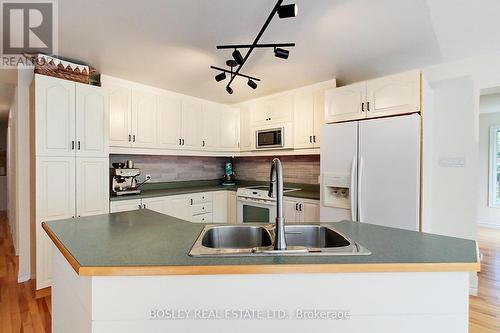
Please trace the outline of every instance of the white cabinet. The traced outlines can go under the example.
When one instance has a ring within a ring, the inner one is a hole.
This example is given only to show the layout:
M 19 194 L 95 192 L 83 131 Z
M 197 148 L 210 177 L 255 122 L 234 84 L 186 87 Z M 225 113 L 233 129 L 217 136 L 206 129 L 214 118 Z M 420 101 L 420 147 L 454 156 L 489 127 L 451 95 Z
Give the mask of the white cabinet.
M 198 150 L 200 146 L 198 139 L 198 127 L 197 125 L 200 120 L 199 118 L 201 114 L 202 106 L 198 103 L 194 101 L 186 100 L 182 100 L 182 116 L 181 125 L 182 133 L 181 138 L 182 142 L 181 144 L 183 149 Z
M 215 151 L 219 148 L 221 135 L 221 130 L 222 108 L 215 105 L 209 104 L 204 104 L 202 111 L 199 115 L 199 120 L 190 126 L 198 126 L 198 131 L 199 135 L 198 140 L 198 149 L 204 150 Z
M 36 290 L 45 288 L 51 286 L 51 242 L 41 226 L 42 222 L 71 218 L 75 216 L 75 157 L 38 157 L 36 163 L 37 172 L 36 183 L 36 256 Z
M 251 119 L 252 127 L 270 124 L 277 124 L 291 122 L 293 117 L 292 115 L 293 111 L 293 99 L 291 94 L 284 94 L 282 95 L 276 96 L 250 103 Z
M 108 157 L 109 151 L 109 95 L 103 88 L 77 83 L 76 86 L 76 152 L 77 156 L 94 157 Z
M 171 207 L 170 214 L 172 216 L 183 220 L 190 221 L 192 217 L 191 210 L 191 202 L 192 202 L 190 197 L 186 195 L 181 195 L 177 196 L 173 196 L 168 198 Z
M 126 200 L 112 201 L 110 203 L 110 212 L 113 213 L 121 212 L 130 211 L 141 209 L 142 205 L 141 199 L 130 199 Z
M 36 89 L 35 93 L 36 121 L 36 155 L 41 156 L 75 156 L 75 82 L 50 77 L 41 75 L 35 75 L 35 85 Z
M 321 127 L 324 123 L 324 101 L 325 89 L 320 90 L 306 91 L 302 91 L 294 95 L 294 149 L 315 148 L 320 148 L 320 135 Z
M 228 191 L 228 218 L 228 223 L 232 224 L 236 224 L 237 222 L 237 199 L 236 192 L 232 191 Z
M 157 111 L 157 95 L 151 92 L 137 89 L 132 89 L 132 147 L 151 148 L 156 148 L 157 144 L 157 126 L 158 122 Z
M 225 191 L 221 191 L 219 192 L 215 192 L 213 195 L 213 223 L 228 223 L 228 193 Z
M 152 210 L 159 213 L 166 214 L 167 214 L 166 200 L 165 197 L 158 197 L 154 198 L 143 198 L 142 201 L 142 208 Z
M 94 215 L 107 213 L 109 208 L 108 204 L 109 198 L 109 189 L 108 185 L 109 181 L 109 158 L 78 158 L 76 160 L 76 196 L 77 208 L 76 213 L 78 217 Z
M 160 95 L 158 102 L 158 126 L 157 130 L 158 136 L 158 148 L 175 149 L 179 149 L 181 145 L 182 127 L 182 107 L 181 100 L 175 97 Z
M 240 147 L 241 151 L 250 151 L 255 149 L 254 140 L 254 132 L 251 126 L 251 110 L 243 106 L 240 110 Z
M 219 120 L 220 128 L 220 142 L 219 146 L 221 150 L 226 151 L 236 151 L 239 149 L 240 137 L 240 110 L 232 108 L 227 108 L 222 110 L 222 115 Z
M 412 113 L 421 111 L 421 87 L 422 79 L 420 71 L 413 71 L 411 72 L 403 73 L 337 88 L 327 91 L 325 96 L 326 100 L 326 121 L 330 123 L 336 122 L 379 117 Z
M 50 286 L 50 243 L 41 227 L 41 222 L 107 213 L 108 207 L 109 160 L 108 156 L 109 138 L 109 99 L 107 91 L 101 88 L 36 74 L 32 87 L 31 109 L 35 116 L 31 118 L 31 126 L 35 131 L 35 149 L 31 157 L 35 161 L 34 180 L 36 188 L 34 195 L 35 214 L 34 219 L 36 237 L 36 257 L 35 269 L 37 290 Z
M 421 76 L 420 72 L 408 72 L 368 81 L 367 84 L 367 97 L 368 101 L 367 110 L 367 117 L 369 118 L 418 112 L 421 111 Z
M 109 96 L 109 122 L 110 126 L 109 135 L 109 145 L 116 147 L 131 147 L 132 119 L 131 112 L 131 90 L 130 88 L 115 84 L 106 85 Z
M 284 213 L 286 222 L 291 223 L 320 223 L 320 205 L 319 201 L 315 200 L 309 200 L 297 198 L 285 197 L 284 200 Z
M 365 110 L 366 98 L 366 83 L 363 82 L 329 90 L 325 93 L 325 97 L 326 105 L 325 104 L 326 111 L 325 118 L 327 122 L 335 122 L 353 120 L 366 118 Z

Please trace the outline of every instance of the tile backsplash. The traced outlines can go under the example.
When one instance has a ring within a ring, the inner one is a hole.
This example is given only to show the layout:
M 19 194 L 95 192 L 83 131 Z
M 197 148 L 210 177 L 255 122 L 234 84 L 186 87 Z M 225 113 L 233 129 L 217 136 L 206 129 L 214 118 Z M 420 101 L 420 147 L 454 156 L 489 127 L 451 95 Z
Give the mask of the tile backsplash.
M 117 162 L 123 162 L 130 159 L 134 161 L 136 167 L 141 169 L 141 175 L 139 181 L 143 180 L 146 174 L 152 175 L 152 183 L 220 179 L 224 172 L 224 166 L 228 158 L 220 157 L 165 156 L 127 155 L 110 155 L 110 163 Z M 318 184 L 318 177 L 320 173 L 320 156 L 317 155 L 305 156 L 281 156 L 280 158 L 283 164 L 284 181 L 290 183 Z M 234 167 L 238 180 L 265 181 L 269 180 L 269 175 L 272 157 L 240 157 L 234 159 Z
M 211 157 L 172 156 L 157 156 L 135 155 L 110 155 L 110 163 L 115 162 L 123 162 L 130 159 L 134 161 L 135 167 L 141 169 L 141 175 L 138 180 L 143 180 L 146 174 L 151 175 L 151 183 L 202 180 L 211 180 L 221 178 L 224 172 L 224 166 L 227 158 Z
M 318 179 L 320 172 L 320 155 L 305 155 L 303 156 L 283 156 L 279 157 L 283 165 L 284 181 L 289 183 L 318 184 Z M 241 180 L 251 180 L 262 181 L 269 180 L 271 163 L 273 157 L 241 157 L 236 159 L 235 164 L 235 169 L 237 174 L 237 178 Z

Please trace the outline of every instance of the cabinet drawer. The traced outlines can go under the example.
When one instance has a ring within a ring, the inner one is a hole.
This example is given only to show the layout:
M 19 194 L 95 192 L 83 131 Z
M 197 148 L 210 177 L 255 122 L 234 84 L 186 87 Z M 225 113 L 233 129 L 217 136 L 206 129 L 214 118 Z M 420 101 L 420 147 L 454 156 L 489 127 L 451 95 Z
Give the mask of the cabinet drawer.
M 192 215 L 197 215 L 209 213 L 212 213 L 212 203 L 203 203 L 199 204 L 196 204 L 192 206 Z
M 212 223 L 213 218 L 212 213 L 207 213 L 209 214 L 204 214 L 193 216 L 191 220 L 194 223 Z
M 211 202 L 213 201 L 213 193 L 196 193 L 191 195 L 192 201 L 193 199 L 193 204 L 197 204 Z

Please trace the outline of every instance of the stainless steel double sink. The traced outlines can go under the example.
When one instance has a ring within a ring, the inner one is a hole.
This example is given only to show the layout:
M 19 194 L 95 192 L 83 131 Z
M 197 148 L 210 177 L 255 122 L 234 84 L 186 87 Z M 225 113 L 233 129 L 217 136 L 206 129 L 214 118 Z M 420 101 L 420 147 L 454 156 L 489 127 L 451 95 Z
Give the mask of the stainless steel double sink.
M 195 257 L 212 257 L 265 256 L 287 256 L 292 255 L 299 256 L 322 255 L 371 255 L 370 251 L 348 237 L 339 232 L 329 225 L 303 225 L 289 224 L 285 226 L 285 234 L 287 245 L 287 250 L 274 250 L 275 224 L 243 224 L 241 225 L 206 225 L 191 249 L 189 255 Z

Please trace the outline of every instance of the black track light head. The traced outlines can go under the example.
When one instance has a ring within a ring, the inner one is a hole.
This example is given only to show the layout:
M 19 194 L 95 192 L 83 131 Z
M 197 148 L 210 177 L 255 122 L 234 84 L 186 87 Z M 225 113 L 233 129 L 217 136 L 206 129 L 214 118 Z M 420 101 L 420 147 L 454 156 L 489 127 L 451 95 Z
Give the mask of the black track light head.
M 227 85 L 226 90 L 228 94 L 233 94 L 233 89 L 229 86 L 228 87 Z
M 295 4 L 290 4 L 288 5 L 283 5 L 279 7 L 278 11 L 278 15 L 280 19 L 287 18 L 296 17 L 298 13 L 298 6 Z
M 249 79 L 247 83 L 249 87 L 250 87 L 255 90 L 258 86 L 256 82 L 250 79 Z
M 274 51 L 276 57 L 284 59 L 288 59 L 289 55 L 289 51 L 281 48 L 275 48 Z
M 215 80 L 218 82 L 219 82 L 226 79 L 226 73 L 224 72 L 221 73 L 215 76 Z
M 242 65 L 244 62 L 243 56 L 239 50 L 235 49 L 232 54 L 233 57 L 237 64 Z

